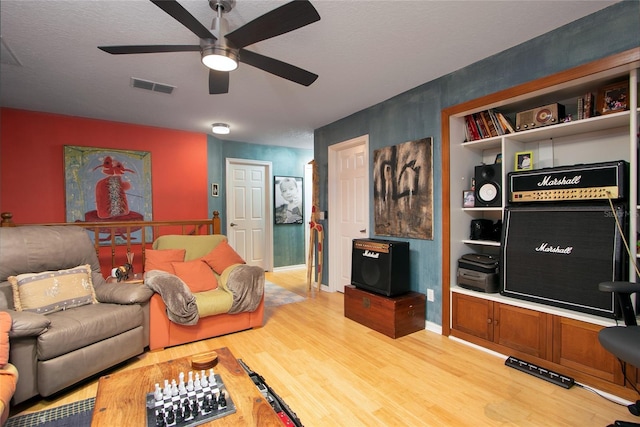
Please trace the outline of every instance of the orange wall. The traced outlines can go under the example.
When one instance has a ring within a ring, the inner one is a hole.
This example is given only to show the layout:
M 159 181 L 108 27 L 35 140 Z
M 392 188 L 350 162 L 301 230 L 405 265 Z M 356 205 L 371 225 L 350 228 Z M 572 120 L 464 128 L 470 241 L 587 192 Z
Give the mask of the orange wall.
M 153 220 L 203 219 L 211 216 L 208 212 L 207 171 L 207 135 L 203 134 L 44 113 L 2 108 L 0 112 L 0 212 L 11 211 L 15 223 L 65 222 L 65 190 L 63 164 L 63 145 L 70 145 L 147 151 L 151 152 Z

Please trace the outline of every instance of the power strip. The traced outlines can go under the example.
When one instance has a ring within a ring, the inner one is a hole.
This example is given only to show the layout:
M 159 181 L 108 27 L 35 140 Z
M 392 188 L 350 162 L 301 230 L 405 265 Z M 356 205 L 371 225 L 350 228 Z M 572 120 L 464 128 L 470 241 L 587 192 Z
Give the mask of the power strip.
M 518 370 L 542 379 L 567 389 L 571 388 L 575 383 L 574 379 L 544 368 L 535 365 L 512 356 L 509 356 L 505 361 L 505 365 Z

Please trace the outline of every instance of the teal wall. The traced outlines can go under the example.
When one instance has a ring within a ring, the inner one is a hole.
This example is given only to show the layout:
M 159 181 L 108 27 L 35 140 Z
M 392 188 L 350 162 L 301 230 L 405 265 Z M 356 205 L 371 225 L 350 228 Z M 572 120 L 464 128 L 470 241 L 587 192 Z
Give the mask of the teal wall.
M 553 31 L 408 91 L 395 97 L 316 130 L 314 152 L 320 178 L 320 209 L 330 212 L 337 209 L 327 205 L 327 155 L 329 146 L 365 134 L 369 135 L 370 159 L 373 159 L 373 150 L 429 136 L 434 137 L 434 241 L 410 239 L 411 257 L 411 285 L 413 290 L 425 293 L 427 288 L 435 289 L 435 301 L 427 304 L 427 321 L 441 325 L 442 309 L 442 280 L 441 273 L 442 251 L 442 207 L 441 192 L 442 188 L 440 114 L 443 108 L 454 105 L 604 57 L 640 46 L 640 1 L 624 1 Z M 325 252 L 323 277 L 328 277 L 328 260 Z M 371 176 L 370 200 L 373 201 L 373 177 Z M 374 229 L 372 208 L 370 229 Z
M 274 176 L 287 176 L 304 177 L 305 165 L 313 159 L 313 150 L 255 144 L 231 141 L 224 141 L 210 135 L 208 135 L 208 168 L 209 186 L 213 183 L 220 183 L 220 197 L 213 197 L 209 194 L 209 211 L 219 210 L 223 218 L 226 211 L 226 192 L 225 167 L 227 158 L 267 161 L 271 162 Z M 305 230 L 307 224 L 273 225 L 273 255 L 274 267 L 305 264 Z M 222 233 L 226 233 L 226 225 L 223 221 Z M 270 206 L 274 205 L 272 200 Z

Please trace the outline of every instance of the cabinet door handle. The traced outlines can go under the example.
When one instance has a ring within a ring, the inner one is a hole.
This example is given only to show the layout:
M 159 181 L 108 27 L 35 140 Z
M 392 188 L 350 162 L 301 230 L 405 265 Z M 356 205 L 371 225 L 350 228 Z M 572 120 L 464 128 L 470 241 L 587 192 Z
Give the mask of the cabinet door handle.
M 491 318 L 487 318 L 487 323 L 490 324 L 492 323 L 492 319 Z

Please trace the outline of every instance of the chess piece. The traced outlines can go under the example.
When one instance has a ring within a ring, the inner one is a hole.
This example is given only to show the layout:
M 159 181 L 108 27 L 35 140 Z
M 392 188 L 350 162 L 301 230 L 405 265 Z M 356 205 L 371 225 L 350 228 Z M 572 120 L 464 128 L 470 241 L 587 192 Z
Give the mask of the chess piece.
M 174 378 L 171 383 L 171 394 L 172 396 L 176 396 L 180 393 L 179 392 L 176 381 Z
M 166 420 L 167 424 L 173 424 L 175 421 L 175 415 L 176 415 L 173 407 L 170 407 L 168 411 L 166 416 Z
M 163 397 L 167 398 L 171 397 L 171 388 L 168 380 L 166 378 L 164 381 Z
M 180 372 L 179 377 L 179 382 L 178 386 L 179 394 L 186 394 L 187 392 L 185 385 L 184 378 L 184 373 L 182 372 Z
M 201 370 L 201 377 L 200 381 L 201 385 L 203 388 L 208 386 L 208 381 L 204 370 Z
M 208 383 L 213 387 L 216 383 L 215 375 L 214 372 L 213 368 L 210 368 L 209 373 Z
M 186 387 L 187 391 L 192 391 L 194 390 L 193 377 L 193 372 L 190 371 L 188 374 L 188 380 L 187 385 Z
M 222 389 L 221 391 L 218 399 L 219 403 L 219 407 L 222 408 L 226 408 L 227 404 L 226 398 L 225 394 L 226 394 Z
M 163 399 L 163 393 L 158 382 L 157 384 L 156 382 L 155 387 L 154 397 L 156 401 L 159 401 Z
M 164 415 L 162 411 L 160 411 L 156 413 L 156 427 L 165 427 L 166 425 L 165 418 L 164 420 Z
M 182 406 L 184 411 L 183 414 L 183 418 L 186 419 L 190 418 L 191 416 L 191 408 L 189 400 L 185 398 L 183 401 Z
M 210 396 L 205 395 L 203 401 L 203 403 L 202 408 L 205 413 L 211 411 L 212 407 L 211 399 Z
M 194 386 L 194 390 L 201 390 L 202 388 L 200 380 L 200 376 L 199 373 L 196 373 L 195 376 Z

